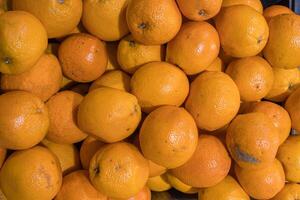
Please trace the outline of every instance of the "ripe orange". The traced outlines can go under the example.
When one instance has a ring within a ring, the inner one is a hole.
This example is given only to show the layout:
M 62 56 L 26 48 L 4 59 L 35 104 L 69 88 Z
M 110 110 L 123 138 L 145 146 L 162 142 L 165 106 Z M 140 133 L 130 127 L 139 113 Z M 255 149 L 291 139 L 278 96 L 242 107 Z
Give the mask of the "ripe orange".
M 120 69 L 120 67 L 117 60 L 117 51 L 119 42 L 118 41 L 116 42 L 106 42 L 106 50 L 108 58 L 108 61 L 106 71 L 115 70 Z
M 300 131 L 300 100 L 299 102 L 300 96 L 300 88 L 299 88 L 296 90 L 290 95 L 285 104 L 285 109 L 289 112 L 292 122 L 292 128 L 296 130 L 296 131 Z
M 299 199 L 300 195 L 300 185 L 295 183 L 286 183 L 283 189 L 274 197 L 270 200 L 294 200 Z
M 263 6 L 260 0 L 223 0 L 222 3 L 222 7 L 227 7 L 235 5 L 246 5 L 253 8 L 254 9 L 258 12 L 262 14 L 263 12 Z
M 264 10 L 263 14 L 267 22 L 269 22 L 273 17 L 283 14 L 291 14 L 294 12 L 288 8 L 288 7 L 280 5 L 273 5 L 269 7 L 268 7 Z
M 220 57 L 218 57 L 204 70 L 207 71 L 215 71 L 224 72 L 225 68 L 225 67 L 224 63 Z
M 151 191 L 160 192 L 166 191 L 170 189 L 171 189 L 172 186 L 168 183 L 168 180 L 166 174 L 163 174 L 158 176 L 152 177 L 151 177 L 147 180 L 147 184 L 146 184 L 149 188 Z

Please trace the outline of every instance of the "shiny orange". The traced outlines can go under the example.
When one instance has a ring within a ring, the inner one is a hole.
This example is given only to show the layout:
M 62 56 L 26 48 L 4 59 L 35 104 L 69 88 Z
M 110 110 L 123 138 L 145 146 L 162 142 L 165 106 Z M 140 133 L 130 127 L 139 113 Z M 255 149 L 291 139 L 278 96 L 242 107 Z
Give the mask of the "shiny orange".
M 285 14 L 293 14 L 294 12 L 292 10 L 285 6 L 279 5 L 273 5 L 269 7 L 268 7 L 264 10 L 263 14 L 266 19 L 267 23 L 268 22 L 274 17 L 278 15 Z
M 300 185 L 295 183 L 286 183 L 283 189 L 274 197 L 270 200 L 296 200 L 300 198 Z
M 258 12 L 262 14 L 263 12 L 263 6 L 261 1 L 259 0 L 223 0 L 222 3 L 222 7 L 227 7 L 235 5 L 246 5 L 253 8 L 254 9 Z

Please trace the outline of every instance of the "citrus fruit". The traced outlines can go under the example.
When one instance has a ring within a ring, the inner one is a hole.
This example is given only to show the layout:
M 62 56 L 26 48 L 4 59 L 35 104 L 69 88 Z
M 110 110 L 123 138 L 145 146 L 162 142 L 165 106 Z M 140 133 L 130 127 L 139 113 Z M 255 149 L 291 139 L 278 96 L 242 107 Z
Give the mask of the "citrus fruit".
M 300 123 L 299 125 L 300 119 L 300 100 L 299 102 L 300 96 L 300 88 L 299 88 L 293 92 L 288 98 L 285 104 L 285 109 L 288 111 L 292 121 L 292 128 L 296 130 L 296 131 L 300 131 Z
M 269 7 L 268 7 L 264 10 L 263 14 L 266 19 L 267 23 L 268 22 L 274 17 L 278 15 L 285 14 L 292 14 L 293 12 L 292 10 L 285 6 L 279 5 L 273 5 Z

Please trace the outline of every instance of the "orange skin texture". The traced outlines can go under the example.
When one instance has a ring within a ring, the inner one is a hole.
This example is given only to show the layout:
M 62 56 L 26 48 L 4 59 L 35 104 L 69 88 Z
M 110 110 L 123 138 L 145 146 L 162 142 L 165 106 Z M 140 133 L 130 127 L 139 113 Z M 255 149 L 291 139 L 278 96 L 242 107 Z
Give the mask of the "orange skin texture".
M 217 16 L 215 21 L 217 30 L 219 34 L 222 47 L 227 54 L 234 57 L 245 57 L 254 56 L 261 52 L 265 46 L 268 40 L 269 34 L 269 30 L 268 25 L 266 21 L 262 15 L 258 12 L 250 7 L 245 5 L 236 5 L 232 6 L 223 8 L 219 15 Z
M 188 79 L 184 73 L 184 72 L 175 66 L 166 62 L 152 62 L 144 65 L 135 72 L 131 79 L 131 93 L 136 96 L 142 109 L 142 111 L 148 113 L 152 111 L 156 108 L 163 105 L 172 105 L 179 106 L 183 103 L 187 96 L 189 91 L 189 84 Z
M 102 141 L 110 143 L 120 141 L 128 137 L 134 132 L 138 125 L 141 119 L 141 112 L 140 107 L 137 100 L 135 96 L 131 94 L 121 90 L 105 87 L 101 87 L 87 94 L 84 98 L 82 102 L 79 107 L 77 118 L 78 124 L 80 129 L 96 137 Z
M 47 139 L 55 143 L 70 144 L 79 142 L 83 140 L 87 137 L 87 134 L 82 131 L 78 128 L 76 120 L 77 112 L 79 105 L 83 99 L 81 95 L 72 91 L 62 91 L 51 97 L 49 101 L 46 104 L 48 108 L 50 121 L 50 126 L 47 135 Z
M 151 191 L 157 192 L 161 192 L 170 190 L 172 187 L 168 181 L 167 175 L 165 174 L 161 174 L 163 175 L 152 177 L 150 177 L 147 181 L 147 187 L 149 187 Z
M 83 10 L 82 21 L 85 28 L 92 34 L 105 41 L 116 41 L 120 39 L 124 36 L 129 32 L 126 21 L 126 11 L 128 3 L 128 0 L 108 1 L 110 2 L 104 1 L 85 0 L 83 3 Z
M 284 187 L 285 181 L 285 176 L 283 168 L 280 162 L 276 158 L 273 162 L 261 169 L 252 169 L 242 168 L 235 164 L 235 172 L 239 182 L 248 195 L 256 199 L 269 199 L 273 197 Z
M 246 5 L 251 7 L 257 11 L 258 12 L 262 14 L 263 12 L 263 6 L 260 0 L 223 0 L 222 3 L 222 7 L 227 7 L 235 5 Z
M 269 7 L 268 7 L 264 10 L 263 14 L 267 22 L 269 22 L 271 19 L 272 18 L 279 15 L 284 14 L 293 14 L 294 12 L 292 10 L 285 6 L 279 5 L 273 5 Z
M 226 141 L 227 146 L 232 157 L 236 161 L 239 166 L 246 168 L 252 168 L 254 169 L 261 168 L 270 163 L 273 162 L 277 152 L 279 144 L 279 134 L 277 128 L 273 124 L 272 120 L 265 114 L 260 112 L 251 113 L 239 115 L 232 121 L 227 130 Z
M 293 14 L 282 14 L 284 15 L 279 15 L 272 18 L 269 23 L 270 34 L 268 42 L 263 52 L 264 56 L 270 64 L 274 67 L 289 69 L 297 68 L 300 64 L 300 57 L 298 56 L 300 53 L 300 44 L 296 42 L 300 34 L 300 16 Z
M 202 0 L 200 1 L 196 0 L 190 1 L 180 0 L 176 0 L 180 10 L 184 16 L 191 20 L 196 21 L 202 21 L 207 20 L 215 16 L 220 11 L 222 4 L 222 0 L 217 0 L 213 1 L 209 0 Z
M 231 78 L 226 74 L 222 72 L 204 72 L 197 77 L 191 84 L 190 93 L 185 104 L 185 108 L 191 113 L 195 120 L 197 124 L 198 128 L 210 131 L 216 130 L 224 126 L 230 122 L 234 118 L 237 113 L 239 109 L 240 103 L 240 97 L 239 93 L 238 88 Z
M 15 75 L 7 75 L 3 74 L 1 77 L 1 89 L 5 91 L 18 90 L 28 91 L 42 99 L 44 101 L 48 100 L 51 96 L 55 94 L 60 88 L 62 80 L 62 70 L 57 58 L 51 54 L 44 54 L 32 68 L 25 72 L 21 74 Z
M 6 158 L 7 150 L 2 148 L 0 148 L 0 170 Z
M 37 146 L 30 149 L 20 151 L 16 151 L 11 155 L 8 158 L 2 167 L 0 173 L 0 185 L 3 192 L 8 199 L 36 200 L 44 200 L 53 199 L 59 190 L 61 186 L 62 182 L 62 174 L 59 162 L 52 152 L 43 147 Z
M 223 72 L 225 71 L 225 67 L 224 63 L 220 57 L 218 57 L 204 70 L 207 71 L 216 71 Z
M 300 100 L 299 102 L 300 96 L 300 88 L 299 88 L 296 90 L 290 95 L 285 104 L 285 109 L 288 111 L 292 121 L 292 128 L 299 132 L 300 132 L 300 123 L 299 125 L 300 119 Z
M 39 20 L 29 13 L 22 11 L 9 11 L 0 15 L 0 57 L 3 59 L 0 63 L 0 72 L 6 74 L 19 74 L 24 72 L 28 70 L 35 64 L 46 49 L 48 41 L 46 31 L 42 24 Z
M 128 143 L 122 142 L 117 143 L 109 144 L 100 149 L 93 157 L 90 163 L 89 173 L 90 179 L 93 185 L 97 190 L 106 195 L 112 198 L 121 198 L 126 199 L 131 197 L 137 194 L 141 190 L 142 190 L 146 183 L 149 175 L 149 167 L 148 162 L 141 154 L 136 147 Z
M 58 51 L 59 59 L 65 76 L 77 82 L 90 82 L 96 79 L 102 75 L 105 71 L 107 64 L 107 60 L 108 60 L 104 42 L 101 41 L 97 38 L 91 35 L 83 33 L 79 33 L 71 36 L 64 40 L 61 44 Z
M 215 137 L 210 135 L 205 135 L 203 134 L 199 136 L 197 149 L 191 158 L 183 165 L 177 168 L 170 170 L 172 174 L 184 183 L 193 187 L 198 187 L 196 188 L 205 187 L 210 187 L 215 185 L 223 180 L 227 175 L 230 169 L 231 164 L 231 160 L 225 147 L 220 140 Z
M 295 183 L 286 183 L 284 187 L 276 196 L 269 200 L 296 200 L 300 198 L 300 185 Z
M 94 155 L 99 149 L 105 145 L 103 142 L 91 136 L 88 136 L 83 142 L 80 149 L 80 158 L 83 169 L 89 169 L 90 161 Z
M 14 91 L 0 95 L 0 125 L 1 123 L 0 132 L 0 147 L 10 149 L 17 150 L 26 149 L 34 146 L 40 142 L 45 136 L 48 130 L 49 125 L 49 121 L 48 110 L 44 103 L 37 97 L 28 92 L 22 91 Z
M 200 72 L 205 70 L 217 57 L 219 52 L 220 47 L 220 43 L 218 34 L 216 30 L 213 26 L 206 22 L 188 22 L 183 24 L 178 34 L 168 43 L 167 48 L 166 60 L 171 63 L 178 65 L 186 74 L 191 75 L 196 74 Z
M 134 39 L 143 44 L 150 45 L 158 45 L 166 43 L 170 41 L 178 32 L 181 26 L 182 21 L 182 17 L 175 0 L 163 0 L 165 1 L 157 0 L 131 0 L 128 5 L 126 17 L 127 21 L 128 27 Z
M 249 57 L 236 60 L 230 63 L 226 69 L 226 73 L 231 77 L 238 86 L 242 102 L 243 101 L 257 101 L 261 99 L 266 96 L 271 89 L 273 84 L 274 77 L 272 69 L 268 62 L 259 56 L 255 56 L 253 57 Z
M 181 166 L 191 158 L 197 146 L 198 131 L 195 122 L 190 114 L 183 108 L 179 108 L 175 106 L 163 106 L 158 108 L 149 114 L 144 121 L 141 128 L 139 137 L 141 149 L 145 157 L 153 162 L 170 169 L 171 168 L 175 168 Z
M 271 120 L 273 124 L 278 131 L 279 135 L 279 144 L 282 144 L 288 137 L 290 133 L 291 127 L 291 120 L 289 115 L 287 111 L 282 107 L 274 103 L 266 101 L 262 101 L 260 102 L 256 102 L 250 105 L 250 107 L 247 112 L 260 112 L 266 114 Z
M 151 192 L 150 190 L 146 185 L 142 190 L 135 195 L 127 199 L 122 199 L 108 198 L 108 200 L 151 200 Z
M 117 52 L 119 41 L 115 42 L 106 42 L 106 46 L 105 46 L 107 53 L 108 57 L 108 61 L 106 71 L 116 70 L 120 69 L 120 67 L 117 60 Z

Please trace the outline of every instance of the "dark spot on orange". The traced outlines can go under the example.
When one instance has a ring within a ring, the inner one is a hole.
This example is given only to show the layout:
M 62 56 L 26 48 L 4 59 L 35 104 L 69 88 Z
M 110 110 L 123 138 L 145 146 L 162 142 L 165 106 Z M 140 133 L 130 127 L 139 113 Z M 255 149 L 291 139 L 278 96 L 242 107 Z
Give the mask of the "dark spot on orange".
M 64 0 L 57 0 L 58 3 L 63 4 L 64 2 Z
M 202 9 L 197 13 L 201 16 L 207 16 L 207 13 L 205 9 Z
M 251 155 L 247 153 L 242 150 L 241 150 L 239 146 L 235 146 L 235 153 L 238 159 L 245 162 L 252 163 L 259 163 L 260 161 Z
M 257 44 L 260 44 L 263 40 L 262 36 L 261 36 L 257 38 Z
M 4 57 L 3 60 L 4 63 L 7 64 L 12 64 L 13 63 L 12 59 L 8 57 Z
M 96 176 L 98 176 L 100 172 L 100 166 L 96 166 L 94 169 L 94 172 Z
M 136 42 L 132 40 L 129 41 L 129 46 L 132 47 L 136 47 Z
M 143 30 L 147 29 L 148 25 L 147 23 L 142 22 L 142 23 L 138 25 L 138 28 Z

